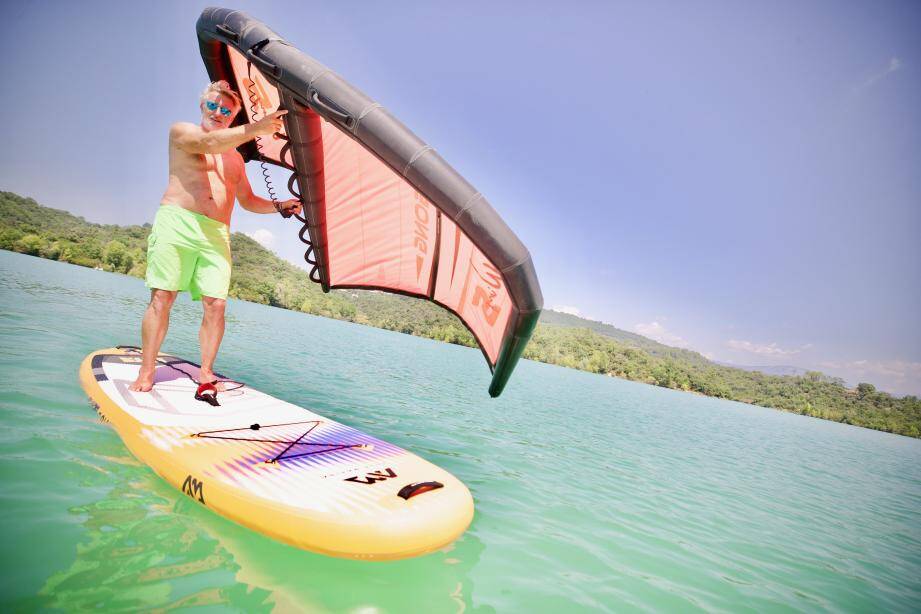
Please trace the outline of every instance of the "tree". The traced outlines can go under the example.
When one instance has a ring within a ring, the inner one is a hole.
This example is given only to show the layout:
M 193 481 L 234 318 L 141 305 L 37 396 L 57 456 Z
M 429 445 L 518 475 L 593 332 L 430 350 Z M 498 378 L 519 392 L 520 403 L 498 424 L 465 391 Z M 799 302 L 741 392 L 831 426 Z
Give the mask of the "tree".
M 858 397 L 862 400 L 872 396 L 876 393 L 876 389 L 874 385 L 867 383 L 858 383 L 857 389 Z
M 31 255 L 40 255 L 41 250 L 45 244 L 45 241 L 39 236 L 35 234 L 27 234 L 18 240 L 15 245 L 16 251 Z
M 4 228 L 0 233 L 0 249 L 12 250 L 15 251 L 17 242 L 22 238 L 23 234 L 21 231 L 15 228 Z
M 103 261 L 112 271 L 121 272 L 126 272 L 131 269 L 133 263 L 133 259 L 126 246 L 121 242 L 117 240 L 113 240 L 106 244 L 103 256 Z
M 60 241 L 55 241 L 52 243 L 48 243 L 43 246 L 40 251 L 40 256 L 47 259 L 56 260 L 60 259 L 62 248 Z

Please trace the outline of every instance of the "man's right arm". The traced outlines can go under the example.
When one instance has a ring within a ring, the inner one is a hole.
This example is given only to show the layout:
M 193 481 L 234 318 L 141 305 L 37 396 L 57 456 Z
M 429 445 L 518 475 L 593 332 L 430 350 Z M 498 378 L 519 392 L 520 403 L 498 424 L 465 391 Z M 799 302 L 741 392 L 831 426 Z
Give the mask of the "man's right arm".
M 270 114 L 258 122 L 206 132 L 200 127 L 190 123 L 182 122 L 173 124 L 170 129 L 170 142 L 183 151 L 195 154 L 213 154 L 224 153 L 231 150 L 248 141 L 260 136 L 267 136 L 281 129 L 282 125 L 281 117 L 285 111 Z
M 254 138 L 259 135 L 253 129 L 253 124 L 249 124 L 206 132 L 199 127 L 189 123 L 176 123 L 170 127 L 170 141 L 177 147 L 186 152 L 196 154 L 212 154 L 223 153 L 235 148 L 245 142 Z

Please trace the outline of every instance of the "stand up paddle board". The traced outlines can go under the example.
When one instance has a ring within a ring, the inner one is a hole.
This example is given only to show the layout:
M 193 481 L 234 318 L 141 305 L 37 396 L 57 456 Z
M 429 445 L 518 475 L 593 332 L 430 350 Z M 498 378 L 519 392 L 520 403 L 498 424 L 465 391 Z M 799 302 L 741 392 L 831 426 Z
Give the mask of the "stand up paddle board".
M 81 383 L 103 420 L 113 426 L 131 452 L 168 482 L 199 503 L 232 520 L 271 537 L 308 550 L 338 557 L 380 560 L 412 557 L 433 551 L 455 541 L 468 527 L 473 517 L 473 500 L 467 487 L 448 472 L 407 451 L 342 424 L 235 382 L 226 382 L 218 396 L 219 407 L 195 398 L 199 373 L 199 365 L 164 353 L 159 356 L 152 392 L 132 392 L 127 388 L 138 376 L 142 355 L 137 348 L 123 346 L 96 351 L 85 358 L 80 368 Z

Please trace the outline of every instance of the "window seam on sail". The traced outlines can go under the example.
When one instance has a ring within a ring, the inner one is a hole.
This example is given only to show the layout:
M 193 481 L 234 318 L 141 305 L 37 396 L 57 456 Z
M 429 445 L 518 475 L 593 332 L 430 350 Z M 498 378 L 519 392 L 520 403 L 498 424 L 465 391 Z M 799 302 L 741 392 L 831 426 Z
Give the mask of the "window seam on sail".
M 365 210 L 364 203 L 366 194 L 363 181 L 362 162 L 362 157 L 356 147 L 353 151 L 356 161 L 356 166 L 358 174 L 359 194 L 359 205 L 361 225 L 361 245 L 362 267 L 363 274 L 368 276 L 367 259 L 366 237 L 365 228 Z
M 459 252 L 460 248 L 461 230 L 459 226 L 455 224 L 455 229 L 454 250 L 452 264 L 452 271 L 450 283 L 453 287 L 455 275 L 457 271 L 457 266 L 459 259 Z
M 403 189 L 406 183 L 398 180 L 396 182 L 397 193 L 396 197 L 398 205 L 398 210 L 400 218 L 399 231 L 399 241 L 398 245 L 402 246 L 406 246 L 405 235 L 405 216 L 404 218 L 405 209 L 402 205 L 403 201 Z M 397 270 L 397 284 L 402 285 L 404 277 L 404 272 L 407 258 L 404 257 L 403 251 L 398 255 Z
M 441 211 L 433 205 L 431 205 L 435 212 L 435 238 L 433 242 L 433 250 L 432 261 L 429 280 L 428 295 L 430 300 L 434 300 L 437 282 L 437 277 L 440 258 L 441 238 Z

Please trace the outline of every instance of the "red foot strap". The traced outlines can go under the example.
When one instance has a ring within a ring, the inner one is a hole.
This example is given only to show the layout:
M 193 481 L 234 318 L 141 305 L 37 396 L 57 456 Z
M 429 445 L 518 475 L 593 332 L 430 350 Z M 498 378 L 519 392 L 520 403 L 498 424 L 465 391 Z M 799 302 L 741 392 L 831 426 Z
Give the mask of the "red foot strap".
M 217 399 L 217 389 L 214 382 L 209 382 L 200 384 L 197 389 L 195 395 L 195 399 L 209 404 L 213 406 L 221 406 Z

